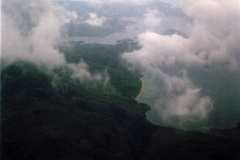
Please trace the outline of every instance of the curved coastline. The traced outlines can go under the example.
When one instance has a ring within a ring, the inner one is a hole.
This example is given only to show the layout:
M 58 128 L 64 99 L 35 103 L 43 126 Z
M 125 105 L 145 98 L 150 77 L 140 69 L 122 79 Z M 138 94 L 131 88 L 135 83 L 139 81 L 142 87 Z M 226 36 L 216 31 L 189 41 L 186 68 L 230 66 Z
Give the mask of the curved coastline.
M 140 79 L 142 83 L 142 85 L 141 89 L 139 93 L 135 99 L 136 100 L 138 100 L 139 96 L 141 95 L 144 88 L 144 84 L 143 77 L 140 78 Z

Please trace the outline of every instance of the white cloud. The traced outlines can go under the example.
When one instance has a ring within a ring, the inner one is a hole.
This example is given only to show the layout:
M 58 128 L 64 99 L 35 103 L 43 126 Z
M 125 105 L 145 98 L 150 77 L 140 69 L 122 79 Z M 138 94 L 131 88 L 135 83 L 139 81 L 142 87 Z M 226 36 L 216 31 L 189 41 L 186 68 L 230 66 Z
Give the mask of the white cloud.
M 82 82 L 102 82 L 105 87 L 108 84 L 110 79 L 109 78 L 107 71 L 102 72 L 104 73 L 99 73 L 91 74 L 89 71 L 88 65 L 82 60 L 77 64 L 68 64 L 67 67 L 70 68 L 73 73 L 71 76 L 71 78 L 76 79 L 78 79 Z
M 163 124 L 172 126 L 181 125 L 185 126 L 191 122 L 195 123 L 196 120 L 201 121 L 205 121 L 213 107 L 213 101 L 210 96 L 201 94 L 202 88 L 193 82 L 190 73 L 195 67 L 199 70 L 213 70 L 216 68 L 227 68 L 229 72 L 237 72 L 239 65 L 240 48 L 237 44 L 240 40 L 240 34 L 239 30 L 240 22 L 240 17 L 239 2 L 234 0 L 228 1 L 217 1 L 213 0 L 193 1 L 190 0 L 186 1 L 182 0 L 179 4 L 186 13 L 193 18 L 193 23 L 187 34 L 190 38 L 184 38 L 178 35 L 160 35 L 154 32 L 146 32 L 139 35 L 138 38 L 142 49 L 128 53 L 124 53 L 122 57 L 130 69 L 142 68 L 144 76 L 145 84 L 142 96 L 140 96 L 140 101 L 150 104 L 153 107 L 151 112 L 159 112 L 159 118 L 149 117 L 153 122 Z M 149 26 L 155 26 L 159 24 L 160 20 L 155 23 L 156 15 L 151 12 L 145 15 L 145 21 L 149 23 Z M 154 121 L 156 118 L 158 122 Z
M 63 53 L 60 53 L 58 49 L 61 38 L 66 35 L 64 31 L 65 24 L 69 23 L 71 20 L 75 20 L 77 18 L 77 14 L 74 12 L 70 12 L 66 10 L 61 6 L 54 2 L 50 0 L 38 1 L 24 0 L 20 1 L 11 1 L 4 0 L 2 3 L 2 47 L 2 52 L 1 56 L 2 60 L 8 64 L 14 63 L 19 60 L 29 61 L 39 66 L 44 65 L 50 70 L 56 67 L 64 66 L 72 70 L 72 77 L 80 79 L 82 81 L 86 80 L 91 81 L 97 81 L 106 84 L 106 79 L 110 78 L 105 74 L 91 74 L 88 70 L 87 64 L 82 61 L 77 64 L 70 64 L 66 62 Z
M 107 19 L 106 17 L 98 17 L 96 13 L 89 13 L 89 19 L 86 20 L 82 23 L 87 23 L 89 25 L 99 27 L 103 26 L 104 22 L 105 23 Z
M 65 63 L 63 54 L 60 54 L 56 48 L 57 45 L 62 35 L 61 30 L 68 21 L 75 13 L 65 11 L 65 9 L 50 1 L 43 1 L 39 2 L 35 1 L 33 2 L 26 0 L 21 2 L 15 1 L 3 1 L 2 5 L 4 8 L 2 12 L 2 37 L 4 40 L 2 44 L 2 58 L 10 63 L 16 60 L 26 60 L 31 61 L 40 65 L 40 64 L 44 63 L 51 67 L 61 64 Z
M 159 113 L 163 119 L 165 121 L 169 121 L 170 123 L 172 122 L 168 120 L 172 118 L 173 117 L 184 117 L 185 121 L 192 120 L 193 120 L 192 117 L 199 119 L 202 119 L 207 118 L 208 113 L 212 110 L 213 106 L 211 99 L 207 96 L 204 96 L 204 97 L 200 95 L 200 91 L 201 89 L 194 86 L 187 76 L 183 74 L 182 76 L 170 76 L 164 73 L 161 77 L 166 85 L 166 88 L 160 90 L 165 93 L 157 100 L 154 107 L 158 109 Z

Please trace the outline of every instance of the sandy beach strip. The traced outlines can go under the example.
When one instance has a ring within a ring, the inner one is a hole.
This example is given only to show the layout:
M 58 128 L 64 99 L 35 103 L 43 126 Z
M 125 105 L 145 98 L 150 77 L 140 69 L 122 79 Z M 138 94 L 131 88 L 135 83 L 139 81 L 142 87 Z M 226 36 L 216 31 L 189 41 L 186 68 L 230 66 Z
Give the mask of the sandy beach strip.
M 139 96 L 141 95 L 144 88 L 144 82 L 142 76 L 140 79 L 142 83 L 142 86 L 140 91 L 138 95 L 135 99 L 136 100 L 138 100 Z

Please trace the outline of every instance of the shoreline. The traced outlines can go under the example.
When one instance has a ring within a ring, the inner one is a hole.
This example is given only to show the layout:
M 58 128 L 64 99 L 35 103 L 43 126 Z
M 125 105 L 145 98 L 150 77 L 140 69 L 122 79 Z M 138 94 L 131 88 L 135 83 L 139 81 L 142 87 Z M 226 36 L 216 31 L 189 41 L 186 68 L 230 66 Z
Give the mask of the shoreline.
M 135 99 L 137 101 L 140 95 L 141 95 L 144 88 L 144 84 L 143 77 L 140 78 L 140 79 L 142 83 L 141 89 L 139 93 Z

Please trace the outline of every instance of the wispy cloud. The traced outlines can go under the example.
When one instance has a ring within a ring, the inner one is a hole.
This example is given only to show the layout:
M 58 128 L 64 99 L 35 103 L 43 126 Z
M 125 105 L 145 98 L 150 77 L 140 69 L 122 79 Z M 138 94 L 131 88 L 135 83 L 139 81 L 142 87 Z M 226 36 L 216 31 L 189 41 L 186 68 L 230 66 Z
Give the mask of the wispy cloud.
M 51 70 L 55 67 L 63 66 L 68 68 L 72 70 L 72 78 L 77 78 L 81 80 L 100 81 L 106 83 L 105 80 L 107 76 L 100 73 L 96 75 L 91 74 L 88 70 L 87 64 L 82 61 L 79 62 L 79 64 L 71 64 L 66 62 L 65 58 L 63 53 L 59 52 L 58 48 L 62 37 L 66 36 L 65 29 L 65 25 L 71 21 L 77 19 L 77 13 L 68 11 L 65 8 L 50 0 L 38 1 L 25 0 L 21 1 L 11 1 L 3 0 L 2 5 L 2 59 L 6 64 L 10 64 L 15 62 L 19 60 L 28 61 L 33 63 L 39 66 L 44 66 Z

